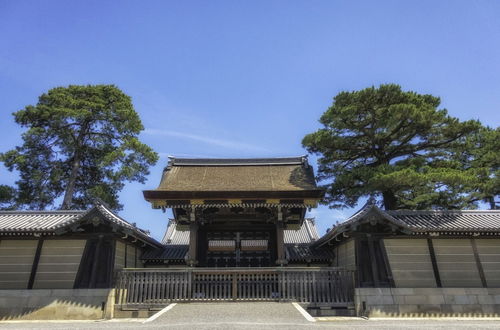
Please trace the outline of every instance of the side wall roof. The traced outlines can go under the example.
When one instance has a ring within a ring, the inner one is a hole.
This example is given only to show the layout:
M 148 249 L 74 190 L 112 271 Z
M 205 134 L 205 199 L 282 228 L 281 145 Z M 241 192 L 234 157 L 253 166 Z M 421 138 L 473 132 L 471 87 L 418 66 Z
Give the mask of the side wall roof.
M 303 223 L 299 230 L 284 230 L 284 238 L 285 244 L 297 244 L 310 243 L 315 241 L 320 238 L 315 223 L 314 219 L 310 218 L 306 218 Z M 180 231 L 176 229 L 176 223 L 172 220 L 170 220 L 169 224 L 162 240 L 162 243 L 166 245 L 189 245 L 189 230 L 185 231 Z
M 500 210 L 429 210 L 425 211 L 419 210 L 383 210 L 372 204 L 367 204 L 344 222 L 334 227 L 317 241 L 314 245 L 322 245 L 334 239 L 341 234 L 348 232 L 356 231 L 357 225 L 365 221 L 372 219 L 381 219 L 393 226 L 401 229 L 411 234 L 436 233 L 459 234 L 472 234 L 476 233 L 489 234 L 500 234 Z
M 97 215 L 109 224 L 115 227 L 121 231 L 137 237 L 153 246 L 161 247 L 161 244 L 151 237 L 148 232 L 139 228 L 120 217 L 102 203 L 96 203 L 94 207 L 88 210 L 46 211 L 0 211 L 0 234 L 8 235 L 35 234 L 57 234 L 77 224 L 92 220 Z

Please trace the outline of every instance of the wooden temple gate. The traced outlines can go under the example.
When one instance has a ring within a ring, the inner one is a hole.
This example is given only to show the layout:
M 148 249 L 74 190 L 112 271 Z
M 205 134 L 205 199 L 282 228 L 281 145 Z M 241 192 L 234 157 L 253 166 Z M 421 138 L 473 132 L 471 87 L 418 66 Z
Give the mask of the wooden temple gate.
M 240 268 L 226 269 L 211 269 L 203 268 L 181 269 L 125 269 L 120 272 L 117 279 L 116 304 L 123 307 L 146 308 L 161 307 L 172 302 L 233 301 L 295 301 L 318 306 L 349 307 L 353 305 L 354 295 L 354 271 L 338 268 L 286 268 L 244 269 Z

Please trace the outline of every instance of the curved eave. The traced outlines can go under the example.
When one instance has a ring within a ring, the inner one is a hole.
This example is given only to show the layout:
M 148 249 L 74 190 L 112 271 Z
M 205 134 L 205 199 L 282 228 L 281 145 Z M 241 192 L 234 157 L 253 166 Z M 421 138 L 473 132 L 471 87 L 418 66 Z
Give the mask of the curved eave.
M 356 213 L 344 222 L 334 228 L 323 236 L 312 245 L 317 246 L 321 246 L 335 239 L 340 235 L 354 231 L 359 224 L 368 219 L 365 218 L 375 216 L 386 221 L 388 225 L 398 228 L 402 232 L 409 235 L 426 235 L 437 236 L 441 235 L 464 236 L 496 236 L 500 234 L 500 227 L 488 227 L 472 226 L 468 227 L 460 226 L 446 226 L 441 223 L 439 227 L 434 227 L 423 224 L 418 225 L 405 223 L 383 210 L 372 204 L 367 204 Z M 465 213 L 468 211 L 459 211 L 456 213 Z M 496 211 L 486 211 L 492 213 L 496 214 Z
M 71 217 L 49 226 L 38 228 L 33 224 L 28 227 L 4 228 L 0 229 L 0 236 L 39 236 L 60 235 L 68 233 L 72 231 L 74 227 L 84 223 L 92 223 L 96 216 L 109 226 L 114 227 L 117 233 L 124 234 L 154 248 L 160 248 L 164 246 L 142 230 L 129 223 L 110 210 L 100 202 L 96 202 L 95 206 L 85 211 L 76 211 L 72 212 L 64 211 L 43 211 L 35 212 L 38 214 L 52 214 L 73 213 Z M 25 214 L 36 213 L 30 211 Z M 13 211 L 12 213 L 19 213 L 19 211 Z
M 181 191 L 159 190 L 144 190 L 143 195 L 146 200 L 173 199 L 221 199 L 233 198 L 236 199 L 253 199 L 266 198 L 293 199 L 297 198 L 320 199 L 324 196 L 324 190 L 320 189 L 313 189 L 315 190 L 279 191 Z
M 330 231 L 323 236 L 312 245 L 317 246 L 321 246 L 336 238 L 341 234 L 352 231 L 352 228 L 357 226 L 358 223 L 363 219 L 370 213 L 375 213 L 395 226 L 400 228 L 409 232 L 415 232 L 414 228 L 413 228 L 389 215 L 375 205 L 371 204 L 367 204 L 361 209 L 347 220 L 341 224 L 335 227 Z

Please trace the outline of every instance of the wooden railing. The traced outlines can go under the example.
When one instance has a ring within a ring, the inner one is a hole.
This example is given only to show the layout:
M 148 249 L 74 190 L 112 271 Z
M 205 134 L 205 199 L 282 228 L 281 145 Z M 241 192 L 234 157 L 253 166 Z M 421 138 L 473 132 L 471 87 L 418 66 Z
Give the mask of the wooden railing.
M 185 269 L 125 269 L 120 272 L 117 280 L 116 303 L 122 306 L 139 306 L 148 307 L 163 306 L 172 302 L 207 301 L 293 301 L 322 305 L 338 306 L 346 306 L 353 303 L 354 293 L 354 271 L 338 268 L 270 268 L 250 269 L 246 268 L 220 269 L 195 268 Z

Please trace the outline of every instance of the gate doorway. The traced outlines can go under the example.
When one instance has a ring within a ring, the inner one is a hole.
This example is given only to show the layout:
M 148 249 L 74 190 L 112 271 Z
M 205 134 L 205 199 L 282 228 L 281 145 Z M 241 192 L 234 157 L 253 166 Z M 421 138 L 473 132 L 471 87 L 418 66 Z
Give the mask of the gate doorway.
M 120 274 L 117 285 L 116 304 L 123 307 L 146 308 L 154 308 L 164 306 L 173 302 L 212 301 L 294 301 L 317 306 L 343 307 L 347 308 L 352 307 L 354 300 L 354 271 L 337 268 L 280 268 L 244 269 L 212 269 L 194 268 L 192 269 L 124 269 Z
M 205 257 L 202 252 L 201 260 L 206 259 L 206 267 L 213 267 L 222 268 L 231 267 L 270 267 L 275 259 L 271 254 L 274 249 L 270 245 L 272 241 L 270 231 L 245 231 L 215 232 L 211 231 L 206 233 L 206 241 L 204 245 Z

